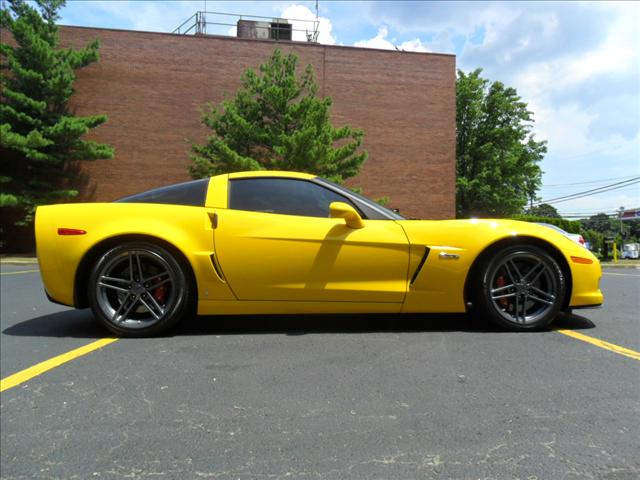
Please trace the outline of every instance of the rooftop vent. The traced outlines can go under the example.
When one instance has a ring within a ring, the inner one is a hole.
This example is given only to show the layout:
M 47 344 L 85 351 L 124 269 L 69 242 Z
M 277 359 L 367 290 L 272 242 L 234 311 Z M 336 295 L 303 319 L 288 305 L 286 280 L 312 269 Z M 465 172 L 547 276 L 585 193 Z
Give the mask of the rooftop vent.
M 282 40 L 292 40 L 292 26 L 286 19 L 275 19 L 271 22 L 257 21 L 241 19 L 237 23 L 237 37 L 240 38 L 263 39 Z

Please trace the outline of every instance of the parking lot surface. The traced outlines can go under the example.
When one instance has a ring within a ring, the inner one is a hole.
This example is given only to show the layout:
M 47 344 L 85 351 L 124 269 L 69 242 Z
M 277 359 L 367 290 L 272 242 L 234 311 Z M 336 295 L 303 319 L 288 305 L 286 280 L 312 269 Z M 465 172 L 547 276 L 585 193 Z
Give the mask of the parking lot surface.
M 150 339 L 121 339 L 70 360 L 1 392 L 1 478 L 72 478 L 351 479 L 637 479 L 640 475 L 640 361 L 633 355 L 640 350 L 640 270 L 606 269 L 601 283 L 607 302 L 602 309 L 578 311 L 555 326 L 596 340 L 593 344 L 553 330 L 536 333 L 505 333 L 459 315 L 371 316 L 202 317 L 190 320 L 168 336 Z M 88 310 L 75 311 L 46 301 L 36 266 L 2 266 L 0 358 L 2 382 L 28 368 L 107 337 Z

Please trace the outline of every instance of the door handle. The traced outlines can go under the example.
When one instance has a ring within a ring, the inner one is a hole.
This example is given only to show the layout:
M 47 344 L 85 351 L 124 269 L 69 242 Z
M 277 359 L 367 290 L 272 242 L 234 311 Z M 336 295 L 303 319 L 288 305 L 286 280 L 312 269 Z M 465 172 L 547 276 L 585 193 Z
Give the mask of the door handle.
M 213 229 L 216 229 L 218 226 L 218 217 L 217 213 L 212 213 L 214 214 L 209 213 L 209 215 L 211 223 Z

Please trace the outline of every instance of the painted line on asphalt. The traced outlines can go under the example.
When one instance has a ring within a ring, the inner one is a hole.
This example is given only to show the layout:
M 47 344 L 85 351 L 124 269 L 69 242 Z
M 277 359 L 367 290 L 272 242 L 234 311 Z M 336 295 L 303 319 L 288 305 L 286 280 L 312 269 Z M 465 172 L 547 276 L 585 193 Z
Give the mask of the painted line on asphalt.
M 603 275 L 612 275 L 619 276 L 636 277 L 640 277 L 640 273 L 639 275 L 627 274 L 618 273 L 608 272 L 603 272 Z
M 57 367 L 63 364 L 101 348 L 118 340 L 117 338 L 104 338 L 75 349 L 42 362 L 0 380 L 0 392 L 7 390 Z
M 640 352 L 625 348 L 605 341 L 570 330 L 562 329 L 556 329 L 555 331 L 562 334 L 593 345 L 636 360 L 640 361 Z
M 4 276 L 7 275 L 13 275 L 22 274 L 39 272 L 39 270 L 38 269 L 34 269 L 32 270 L 27 270 L 11 272 L 4 272 L 0 273 L 0 275 Z

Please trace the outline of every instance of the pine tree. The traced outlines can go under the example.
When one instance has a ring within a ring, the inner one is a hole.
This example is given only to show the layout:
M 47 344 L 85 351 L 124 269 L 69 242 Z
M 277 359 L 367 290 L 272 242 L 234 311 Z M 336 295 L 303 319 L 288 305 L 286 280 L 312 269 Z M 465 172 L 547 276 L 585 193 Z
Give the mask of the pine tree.
M 31 224 L 36 206 L 49 203 L 67 201 L 79 193 L 74 187 L 74 180 L 77 175 L 76 161 L 112 158 L 114 152 L 111 146 L 81 139 L 85 134 L 107 120 L 106 115 L 76 116 L 69 110 L 68 103 L 73 91 L 76 70 L 98 60 L 99 42 L 95 40 L 82 49 L 59 49 L 57 21 L 59 17 L 58 12 L 65 4 L 64 0 L 37 0 L 34 6 L 22 0 L 9 0 L 7 8 L 4 2 L 0 14 L 0 25 L 2 29 L 1 57 L 0 154 L 1 170 L 0 175 L 2 222 L 4 228 L 13 224 L 25 226 Z M 9 33 L 14 41 L 9 43 Z
M 317 98 L 318 89 L 312 66 L 308 65 L 300 78 L 296 77 L 297 56 L 293 54 L 283 55 L 277 48 L 266 63 L 260 66 L 259 74 L 250 69 L 243 74 L 240 87 L 234 99 L 223 101 L 220 108 L 208 104 L 202 115 L 202 122 L 214 131 L 203 145 L 193 144 L 191 157 L 194 163 L 190 168 L 191 175 L 198 178 L 224 173 L 249 170 L 291 170 L 316 174 L 341 183 L 344 179 L 357 175 L 368 154 L 364 151 L 358 151 L 364 136 L 363 131 L 349 126 L 334 128 L 330 122 L 331 98 Z

